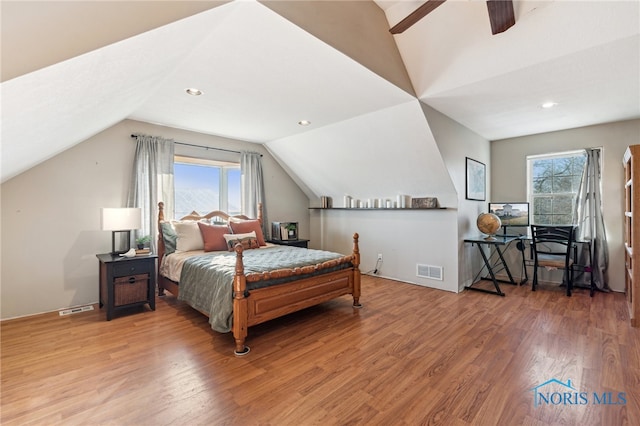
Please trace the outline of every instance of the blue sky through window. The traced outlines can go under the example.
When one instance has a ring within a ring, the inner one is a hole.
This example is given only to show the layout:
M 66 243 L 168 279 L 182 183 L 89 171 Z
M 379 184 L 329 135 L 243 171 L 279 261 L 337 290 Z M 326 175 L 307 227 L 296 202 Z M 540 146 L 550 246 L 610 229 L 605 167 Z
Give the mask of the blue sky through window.
M 185 216 L 194 210 L 203 215 L 214 210 L 223 210 L 235 215 L 241 212 L 241 173 L 240 168 L 215 166 L 191 163 L 182 163 L 176 162 L 174 166 L 175 214 L 176 219 Z M 227 200 L 220 194 L 225 189 L 221 187 L 221 174 L 227 172 Z
M 228 212 L 232 214 L 237 214 L 241 213 L 241 171 L 238 167 L 237 169 L 228 169 Z
M 216 167 L 207 166 L 192 164 L 175 163 L 174 168 L 174 183 L 176 190 L 189 189 L 204 189 L 219 188 L 220 182 L 220 169 Z

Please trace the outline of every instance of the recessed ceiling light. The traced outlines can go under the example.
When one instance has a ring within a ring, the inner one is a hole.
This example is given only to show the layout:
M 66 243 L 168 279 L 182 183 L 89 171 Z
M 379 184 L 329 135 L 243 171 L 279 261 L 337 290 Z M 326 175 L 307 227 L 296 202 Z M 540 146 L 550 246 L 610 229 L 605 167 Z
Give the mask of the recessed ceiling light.
M 311 124 L 311 122 L 307 120 L 302 120 L 297 123 L 302 126 L 307 126 Z
M 553 102 L 549 101 L 551 102 L 546 102 L 541 105 L 542 107 L 543 108 L 548 109 L 554 107 L 558 105 L 556 102 Z
M 184 90 L 186 91 L 186 93 L 193 96 L 199 96 L 203 94 L 204 93 L 200 90 L 195 88 L 188 88 Z

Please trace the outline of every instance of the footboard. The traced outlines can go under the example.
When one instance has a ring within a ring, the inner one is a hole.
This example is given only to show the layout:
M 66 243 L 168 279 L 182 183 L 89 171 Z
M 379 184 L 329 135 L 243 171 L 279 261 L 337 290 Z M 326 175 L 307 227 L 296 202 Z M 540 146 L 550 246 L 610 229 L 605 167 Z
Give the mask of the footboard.
M 353 268 L 316 277 L 312 277 L 286 284 L 251 291 L 247 304 L 247 325 L 251 326 L 333 299 L 340 296 L 353 293 Z
M 236 248 L 236 274 L 234 280 L 233 334 L 236 344 L 235 355 L 243 355 L 249 352 L 249 348 L 244 344 L 247 334 L 247 327 L 254 325 L 348 294 L 353 295 L 353 306 L 359 308 L 360 288 L 360 274 L 359 267 L 360 259 L 358 243 L 359 234 L 355 233 L 353 237 L 354 246 L 350 268 L 312 277 L 306 278 L 275 286 L 263 288 L 247 292 L 242 255 L 243 249 L 239 244 Z

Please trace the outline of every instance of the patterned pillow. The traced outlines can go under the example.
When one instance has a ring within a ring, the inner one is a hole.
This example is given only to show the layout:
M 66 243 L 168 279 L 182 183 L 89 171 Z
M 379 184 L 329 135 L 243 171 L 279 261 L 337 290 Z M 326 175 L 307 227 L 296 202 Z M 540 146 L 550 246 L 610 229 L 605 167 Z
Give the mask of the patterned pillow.
M 165 254 L 170 254 L 176 251 L 177 235 L 171 223 L 169 222 L 161 222 L 162 235 L 165 247 Z
M 225 234 L 224 238 L 226 241 L 229 251 L 233 251 L 235 247 L 238 243 L 242 244 L 243 249 L 255 249 L 261 247 L 256 237 L 255 231 L 250 233 L 238 234 Z
M 227 225 L 211 225 L 200 222 L 198 222 L 198 226 L 200 229 L 203 239 L 205 252 L 216 251 L 223 251 L 228 249 L 226 239 L 225 241 L 224 235 L 228 233 L 229 229 Z
M 243 220 L 239 221 L 233 220 L 229 222 L 230 228 L 234 234 L 240 234 L 245 233 L 254 232 L 260 246 L 266 246 L 266 242 L 263 235 L 259 220 Z

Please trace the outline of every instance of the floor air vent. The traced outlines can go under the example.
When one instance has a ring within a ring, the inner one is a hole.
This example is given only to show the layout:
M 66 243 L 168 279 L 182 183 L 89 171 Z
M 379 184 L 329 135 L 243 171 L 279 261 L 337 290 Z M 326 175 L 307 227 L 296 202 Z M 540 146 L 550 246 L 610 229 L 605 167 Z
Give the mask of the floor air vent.
M 419 277 L 432 279 L 437 280 L 443 280 L 443 267 L 439 266 L 435 266 L 422 264 L 417 264 L 417 276 Z
M 91 311 L 94 309 L 92 305 L 86 305 L 88 306 L 83 306 L 79 307 L 71 308 L 59 311 L 59 316 L 64 316 L 82 312 Z

